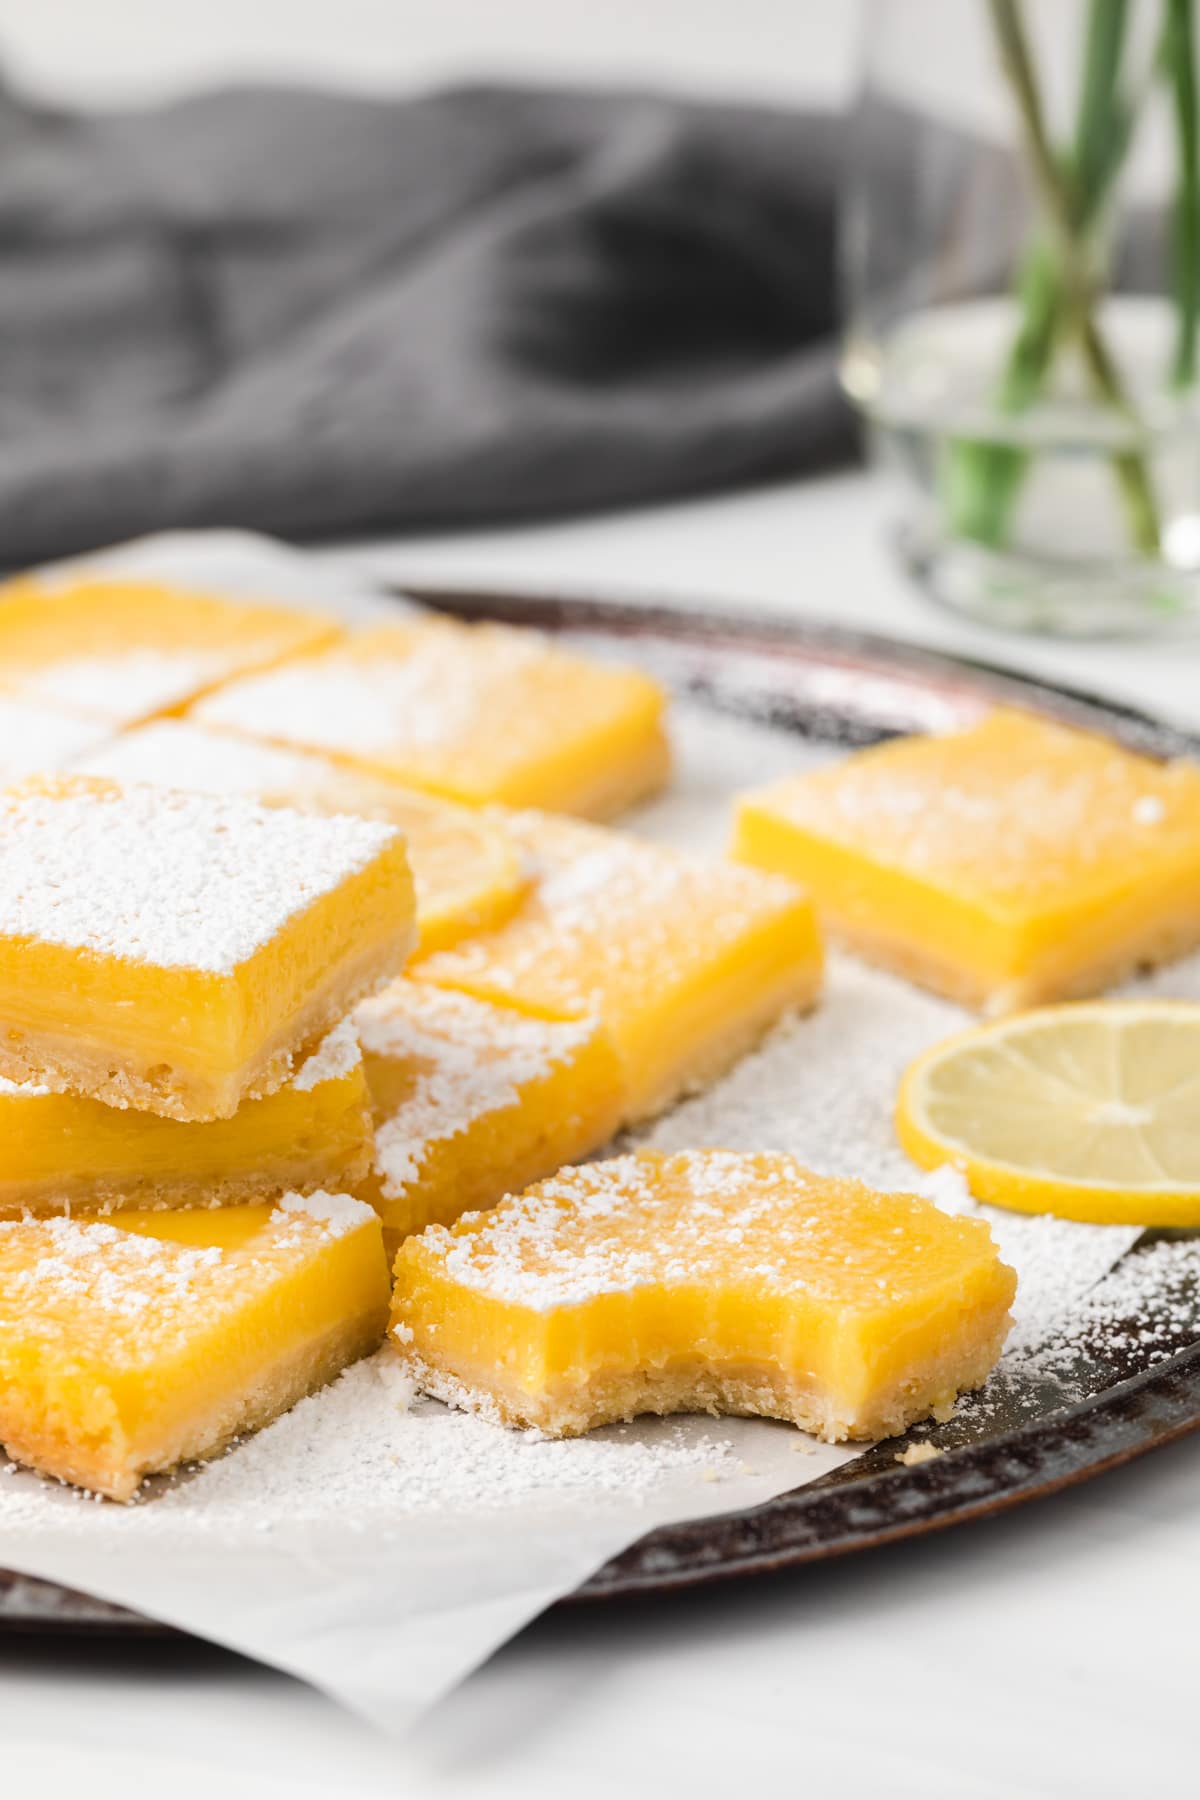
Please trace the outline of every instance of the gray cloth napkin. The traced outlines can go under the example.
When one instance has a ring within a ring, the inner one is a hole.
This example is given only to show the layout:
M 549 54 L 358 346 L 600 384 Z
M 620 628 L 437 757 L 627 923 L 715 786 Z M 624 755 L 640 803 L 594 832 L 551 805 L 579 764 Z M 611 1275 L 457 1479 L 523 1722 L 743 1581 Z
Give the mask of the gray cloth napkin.
M 633 94 L 476 88 L 399 101 L 277 89 L 224 91 L 149 111 L 84 116 L 52 111 L 0 90 L 0 560 L 18 564 L 169 526 L 242 525 L 294 536 L 479 522 L 647 500 L 839 460 L 852 450 L 852 427 L 836 386 L 833 200 L 840 131 L 831 118 L 681 103 Z

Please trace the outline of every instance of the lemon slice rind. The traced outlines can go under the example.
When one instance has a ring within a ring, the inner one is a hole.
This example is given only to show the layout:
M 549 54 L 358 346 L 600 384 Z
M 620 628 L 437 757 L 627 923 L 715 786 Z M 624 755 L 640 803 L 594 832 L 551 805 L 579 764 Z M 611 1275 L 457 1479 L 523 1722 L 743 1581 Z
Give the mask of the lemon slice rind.
M 961 1170 L 976 1198 L 1009 1209 L 1094 1223 L 1173 1227 L 1200 1226 L 1200 1005 L 1177 1001 L 1099 1001 L 1044 1008 L 971 1028 L 935 1046 L 911 1063 L 900 1083 L 895 1112 L 896 1135 L 907 1154 L 925 1170 L 948 1164 Z

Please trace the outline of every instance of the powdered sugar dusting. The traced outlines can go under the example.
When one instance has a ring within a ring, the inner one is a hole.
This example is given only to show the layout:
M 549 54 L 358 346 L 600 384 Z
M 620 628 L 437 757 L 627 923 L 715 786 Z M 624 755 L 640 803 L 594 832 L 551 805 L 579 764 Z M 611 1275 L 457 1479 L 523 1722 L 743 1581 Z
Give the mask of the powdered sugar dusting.
M 391 1352 L 347 1372 L 332 1391 L 307 1401 L 203 1477 L 205 1507 L 216 1520 L 228 1506 L 240 1510 L 252 1490 L 263 1514 L 298 1503 L 328 1517 L 343 1496 L 347 1521 L 365 1504 L 368 1516 L 470 1516 L 577 1497 L 592 1503 L 615 1499 L 636 1505 L 672 1472 L 699 1474 L 708 1467 L 730 1476 L 736 1467 L 724 1443 L 705 1434 L 700 1440 L 665 1430 L 652 1443 L 618 1430 L 575 1441 L 536 1441 L 426 1402 L 414 1409 L 408 1379 Z
M 886 745 L 809 779 L 785 782 L 762 795 L 764 804 L 781 817 L 895 868 L 968 893 L 991 895 L 1024 912 L 1096 882 L 1122 892 L 1132 865 L 1152 883 L 1158 868 L 1169 874 L 1193 852 L 1200 821 L 1200 772 L 1189 763 L 1159 764 L 1087 735 L 1023 715 L 997 711 L 959 738 L 917 738 Z
M 241 1308 L 252 1294 L 267 1290 L 281 1272 L 308 1258 L 323 1245 L 373 1221 L 373 1209 L 345 1194 L 286 1195 L 248 1240 L 222 1245 L 220 1219 L 211 1213 L 214 1242 L 197 1244 L 173 1237 L 171 1223 L 165 1220 L 146 1232 L 125 1227 L 121 1222 L 90 1218 L 0 1219 L 0 1332 L 58 1348 L 60 1353 L 139 1362 L 186 1345 L 197 1330 L 207 1332 L 214 1320 Z
M 82 772 L 129 784 L 149 784 L 210 793 L 274 794 L 298 793 L 329 780 L 329 767 L 322 759 L 230 734 L 208 730 L 184 720 L 158 720 L 123 735 L 80 759 L 75 766 Z
M 511 830 L 538 885 L 519 914 L 497 930 L 422 959 L 420 979 L 502 996 L 513 993 L 550 1011 L 603 1012 L 605 999 L 643 998 L 648 987 L 660 989 L 698 965 L 709 965 L 724 944 L 796 903 L 796 889 L 788 882 L 731 864 L 711 864 L 669 848 L 566 819 L 528 812 L 508 817 Z
M 201 702 L 194 715 L 200 720 L 258 736 L 330 750 L 342 754 L 370 756 L 416 754 L 454 748 L 504 701 L 504 690 L 519 674 L 549 657 L 549 646 L 540 634 L 496 628 L 468 628 L 439 622 L 409 633 L 370 633 L 368 653 L 354 645 L 235 683 Z
M 895 1140 L 891 1114 L 898 1082 L 908 1063 L 922 1050 L 967 1022 L 960 1009 L 844 957 L 832 958 L 825 1001 L 818 1013 L 780 1027 L 762 1047 L 707 1093 L 690 1100 L 654 1128 L 649 1140 L 662 1148 L 680 1148 L 698 1142 L 718 1142 L 738 1148 L 787 1150 L 818 1172 L 852 1175 L 884 1190 L 922 1193 L 944 1210 L 986 1218 L 1002 1256 L 1018 1273 L 1014 1344 L 1047 1331 L 1073 1298 L 1093 1285 L 1137 1238 L 1136 1228 L 1091 1226 L 1009 1213 L 972 1203 L 959 1172 L 945 1169 L 932 1177 L 914 1168 Z
M 330 1237 L 342 1237 L 368 1223 L 375 1215 L 366 1203 L 344 1193 L 331 1193 L 325 1190 L 316 1190 L 307 1194 L 289 1193 L 279 1203 L 279 1211 L 285 1215 L 301 1215 L 325 1227 Z
M 458 1520 L 467 1526 L 476 1516 L 574 1504 L 640 1506 L 671 1477 L 729 1482 L 743 1472 L 729 1440 L 684 1426 L 656 1428 L 653 1433 L 618 1427 L 575 1440 L 543 1440 L 531 1434 L 504 1431 L 467 1414 L 414 1398 L 411 1382 L 394 1353 L 387 1349 L 347 1371 L 332 1387 L 298 1404 L 290 1413 L 184 1484 L 155 1483 L 153 1505 L 130 1512 L 74 1506 L 66 1494 L 49 1495 L 31 1483 L 0 1483 L 0 1527 L 16 1531 L 45 1496 L 61 1516 L 83 1511 L 89 1529 L 142 1534 L 177 1531 L 181 1517 L 194 1532 L 235 1535 L 244 1543 L 252 1532 L 311 1521 L 347 1532 L 402 1530 L 404 1519 Z
M 6 796 L 0 820 L 0 932 L 138 962 L 228 974 L 274 937 L 288 921 L 371 862 L 399 834 L 386 824 L 342 817 L 318 817 L 241 800 L 146 788 L 91 790 L 83 783 L 60 792 L 24 791 Z
M 458 1228 L 433 1227 L 419 1241 L 420 1260 L 451 1280 L 502 1302 L 546 1312 L 649 1285 L 723 1290 L 730 1282 L 806 1296 L 819 1304 L 877 1307 L 918 1291 L 926 1261 L 959 1255 L 965 1262 L 987 1252 L 978 1228 L 957 1228 L 912 1197 L 878 1194 L 855 1182 L 813 1177 L 791 1157 L 746 1155 L 726 1150 L 691 1150 L 668 1157 L 640 1152 L 566 1171 L 487 1213 L 468 1214 Z
M 210 1276 L 223 1262 L 219 1247 L 198 1248 L 141 1236 L 102 1222 L 61 1219 L 0 1221 L 0 1322 L 42 1336 L 54 1336 L 66 1344 L 91 1338 L 96 1330 L 162 1315 L 215 1297 Z
M 742 1150 L 787 1150 L 816 1171 L 854 1176 L 884 1190 L 925 1193 L 945 1210 L 987 1219 L 1003 1259 L 1019 1273 L 1008 1359 L 1048 1334 L 1076 1300 L 1094 1286 L 1137 1239 L 1137 1230 L 1121 1226 L 1092 1226 L 1007 1212 L 973 1203 L 957 1170 L 928 1176 L 914 1167 L 897 1144 L 891 1117 L 900 1076 L 917 1054 L 971 1022 L 961 1008 L 836 953 L 830 959 L 824 1002 L 811 1016 L 781 1024 L 764 1045 L 708 1091 L 686 1102 L 649 1131 L 643 1140 L 668 1150 L 715 1142 Z M 706 714 L 684 707 L 676 714 L 675 733 L 683 769 L 699 766 L 720 777 L 734 794 L 779 774 L 783 754 L 797 771 L 825 767 L 841 758 L 826 747 L 787 741 L 758 725 L 724 719 L 712 726 Z M 678 798 L 665 794 L 644 816 L 658 838 L 699 837 L 696 803 L 685 782 Z M 1136 991 L 1200 995 L 1200 957 L 1193 957 L 1138 984 Z M 707 842 L 720 842 L 729 827 L 730 809 L 708 811 Z
M 0 694 L 0 782 L 12 781 L 26 775 L 60 769 L 108 737 L 110 728 L 100 722 L 29 699 Z
M 41 668 L 21 672 L 22 690 L 116 723 L 132 722 L 153 712 L 170 709 L 225 675 L 233 664 L 226 649 L 204 650 L 182 647 L 177 650 L 143 648 L 101 653 L 49 662 Z
M 302 1092 L 310 1091 L 325 1082 L 342 1079 L 361 1063 L 361 1051 L 353 1020 L 346 1019 L 333 1029 L 297 1072 L 292 1081 L 293 1088 Z
M 520 1105 L 523 1091 L 571 1059 L 596 1031 L 594 1021 L 557 1023 L 534 1019 L 457 994 L 402 979 L 358 1009 L 354 1020 L 367 1054 L 401 1063 L 410 1070 L 410 1084 L 398 1107 L 376 1123 L 376 1168 L 385 1197 L 401 1197 L 406 1186 L 417 1179 L 433 1145 L 461 1135 L 483 1117 Z

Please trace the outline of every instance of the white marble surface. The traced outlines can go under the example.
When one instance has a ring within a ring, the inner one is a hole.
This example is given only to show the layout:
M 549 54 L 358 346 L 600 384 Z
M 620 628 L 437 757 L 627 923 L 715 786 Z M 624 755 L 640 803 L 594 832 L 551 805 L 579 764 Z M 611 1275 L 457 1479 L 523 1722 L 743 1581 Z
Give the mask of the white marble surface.
M 0 1640 L 0 1791 L 111 1800 L 133 1792 L 193 1796 L 448 1796 L 455 1800 L 591 1800 L 592 1795 L 839 1795 L 864 1800 L 1134 1800 L 1195 1794 L 1194 1621 L 1200 1596 L 1200 1438 L 1007 1519 L 869 1557 L 669 1603 L 557 1615 L 528 1630 L 400 1746 L 376 1737 L 306 1688 L 198 1646 L 143 1649 Z M 881 543 L 885 501 L 867 477 L 851 477 L 572 525 L 322 552 L 397 576 L 602 588 L 769 603 L 1038 668 L 1139 701 L 1200 727 L 1200 648 L 1160 645 L 1074 648 L 1007 639 L 959 626 L 925 607 L 896 574 Z

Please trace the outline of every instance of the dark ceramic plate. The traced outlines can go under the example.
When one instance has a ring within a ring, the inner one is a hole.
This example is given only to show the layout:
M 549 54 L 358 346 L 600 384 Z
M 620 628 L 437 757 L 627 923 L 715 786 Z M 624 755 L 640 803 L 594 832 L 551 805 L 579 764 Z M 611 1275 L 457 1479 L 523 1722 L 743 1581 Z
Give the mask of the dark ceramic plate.
M 884 1444 L 801 1490 L 745 1512 L 655 1531 L 594 1574 L 574 1598 L 580 1602 L 667 1591 L 718 1579 L 760 1573 L 868 1548 L 985 1516 L 1098 1474 L 1200 1426 L 1200 1304 L 1174 1291 L 1153 1333 L 1142 1331 L 1145 1317 L 1122 1319 L 1107 1308 L 1091 1340 L 1074 1345 L 1074 1364 L 1055 1358 L 1054 1373 L 1025 1378 L 960 1406 L 953 1421 L 920 1435 L 945 1453 L 915 1467 L 897 1466 L 899 1440 Z M 500 619 L 627 645 L 630 654 L 678 690 L 719 710 L 757 717 L 806 738 L 849 746 L 969 719 L 999 699 L 1097 730 L 1151 755 L 1200 757 L 1200 742 L 1132 710 L 1081 693 L 865 634 L 781 619 L 555 597 L 429 590 L 414 597 L 460 617 Z M 158 1631 L 163 1628 L 89 1597 L 0 1571 L 0 1626 L 48 1631 Z M 1146 1255 L 1148 1237 L 1128 1254 Z

